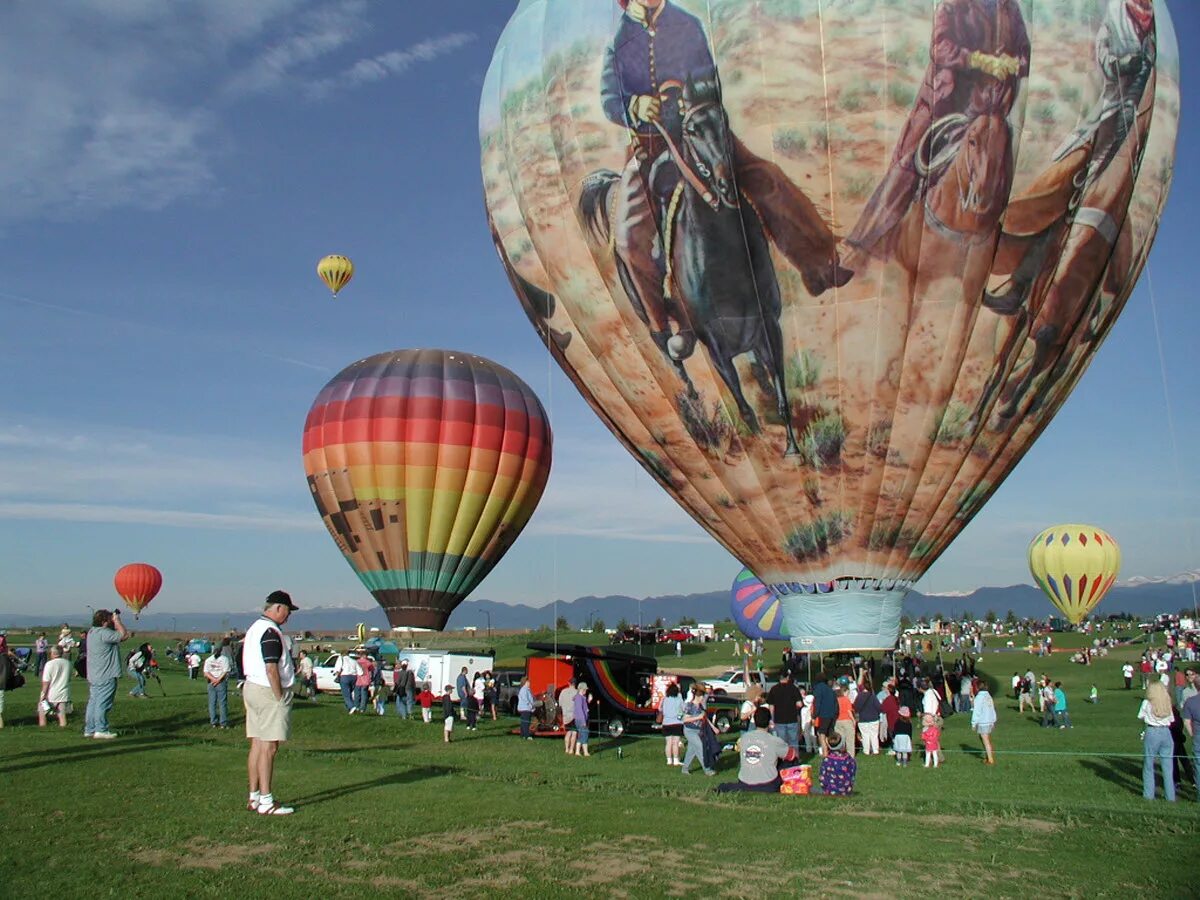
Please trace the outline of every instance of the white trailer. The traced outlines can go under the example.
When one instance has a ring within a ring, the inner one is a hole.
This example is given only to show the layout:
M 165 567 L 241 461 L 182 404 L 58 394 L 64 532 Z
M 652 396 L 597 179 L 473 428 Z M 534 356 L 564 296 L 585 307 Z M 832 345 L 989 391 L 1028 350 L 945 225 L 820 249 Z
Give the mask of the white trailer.
M 403 661 L 407 661 L 409 670 L 413 672 L 417 686 L 427 683 L 435 694 L 439 694 L 446 685 L 455 686 L 457 678 L 463 667 L 466 667 L 468 678 L 473 679 L 475 674 L 494 669 L 494 656 L 480 651 L 455 652 L 439 650 L 417 649 L 401 650 L 397 658 L 397 665 Z

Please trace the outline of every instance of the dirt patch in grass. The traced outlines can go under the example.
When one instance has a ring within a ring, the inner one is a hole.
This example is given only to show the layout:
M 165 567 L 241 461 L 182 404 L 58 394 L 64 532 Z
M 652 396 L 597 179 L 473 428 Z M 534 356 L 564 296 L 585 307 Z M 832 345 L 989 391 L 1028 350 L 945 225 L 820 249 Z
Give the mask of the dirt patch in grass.
M 210 842 L 203 838 L 196 838 L 181 852 L 150 849 L 136 852 L 130 855 L 135 861 L 156 867 L 173 866 L 216 870 L 243 865 L 252 860 L 273 854 L 277 848 L 274 844 L 241 845 Z
M 493 873 L 465 879 L 436 889 L 422 889 L 422 896 L 439 900 L 443 898 L 458 898 L 462 897 L 508 895 L 515 893 L 515 889 L 526 884 L 527 879 L 518 872 L 508 871 L 497 871 Z
M 900 813 L 866 809 L 845 810 L 844 815 L 853 817 L 877 819 L 903 819 L 928 825 L 957 831 L 965 827 L 991 834 L 1002 828 L 1008 828 L 1045 834 L 1055 833 L 1062 829 L 1062 824 L 1047 820 L 1023 817 L 975 816 L 955 816 L 938 814 L 914 816 L 908 813 Z
M 697 861 L 712 858 L 717 849 L 701 844 L 690 845 L 685 849 L 663 847 L 659 838 L 651 835 L 628 835 L 611 844 L 592 844 L 585 848 L 580 858 L 567 864 L 574 872 L 571 881 L 586 893 L 587 888 L 605 892 L 612 896 L 626 896 L 621 885 L 636 884 L 649 894 L 660 893 L 667 896 L 729 896 L 732 890 L 739 896 L 762 896 L 778 887 L 780 877 L 799 879 L 801 872 L 771 872 L 749 869 L 739 872 L 737 886 L 731 886 L 727 874 L 711 871 Z

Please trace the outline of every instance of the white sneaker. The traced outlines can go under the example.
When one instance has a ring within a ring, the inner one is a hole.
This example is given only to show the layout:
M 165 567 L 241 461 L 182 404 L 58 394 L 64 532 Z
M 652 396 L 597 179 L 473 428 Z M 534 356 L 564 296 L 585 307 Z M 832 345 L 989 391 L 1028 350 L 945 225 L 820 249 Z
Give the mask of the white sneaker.
M 260 804 L 257 809 L 258 815 L 290 815 L 294 813 L 294 808 L 280 805 L 273 802 L 267 805 Z
M 116 739 L 117 734 L 106 731 L 98 731 L 91 736 L 95 739 L 106 740 Z

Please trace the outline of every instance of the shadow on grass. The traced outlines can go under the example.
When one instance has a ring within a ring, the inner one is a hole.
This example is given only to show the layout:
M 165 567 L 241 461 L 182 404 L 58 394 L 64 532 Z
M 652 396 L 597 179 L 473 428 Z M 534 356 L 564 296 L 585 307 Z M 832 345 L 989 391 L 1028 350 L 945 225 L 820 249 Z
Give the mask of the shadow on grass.
M 404 772 L 394 773 L 375 779 L 334 787 L 305 796 L 293 798 L 293 802 L 299 805 L 315 805 L 335 800 L 370 789 L 394 785 L 407 784 L 431 778 L 436 778 L 458 773 L 462 769 L 452 766 L 431 765 L 412 768 Z
M 61 762 L 88 761 L 103 759 L 159 748 L 176 742 L 163 736 L 136 738 L 111 742 L 103 742 L 81 738 L 85 743 L 74 747 L 60 748 L 56 750 L 41 750 L 18 755 L 21 757 L 37 757 L 28 762 L 0 767 L 0 774 L 6 774 L 53 765 Z
M 1079 764 L 1094 775 L 1115 785 L 1123 790 L 1140 796 L 1142 792 L 1142 763 L 1136 760 L 1124 758 L 1107 758 L 1105 759 L 1080 759 Z

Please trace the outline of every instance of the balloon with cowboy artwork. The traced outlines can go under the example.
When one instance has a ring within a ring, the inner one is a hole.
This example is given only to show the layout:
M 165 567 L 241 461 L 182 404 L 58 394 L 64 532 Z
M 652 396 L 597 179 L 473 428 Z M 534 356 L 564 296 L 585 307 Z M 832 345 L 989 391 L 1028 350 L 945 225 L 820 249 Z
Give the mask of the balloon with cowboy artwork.
M 521 304 L 561 367 L 625 447 L 707 531 L 781 596 L 786 627 L 815 650 L 887 648 L 898 635 L 902 598 L 1001 484 L 1065 400 L 1127 301 L 1147 258 L 1170 186 L 1179 113 L 1178 45 L 1164 2 L 1104 0 L 1066 5 L 1013 0 L 521 0 L 497 45 L 481 96 L 480 129 L 486 204 L 495 243 Z
M 375 355 L 346 367 L 320 391 L 309 412 L 303 434 L 303 460 L 312 497 L 336 545 L 385 612 L 392 627 L 444 628 L 452 611 L 494 568 L 530 519 L 542 495 L 550 471 L 552 435 L 546 413 L 533 391 L 507 368 L 472 354 L 441 350 L 402 350 Z
M 1028 559 L 1031 572 L 1041 589 L 1070 623 L 1078 624 L 1097 606 L 1114 583 L 1120 571 L 1121 557 L 1118 544 L 1107 532 L 1094 526 L 1079 524 L 1064 524 L 1047 528 L 1034 538 L 1028 549 Z

